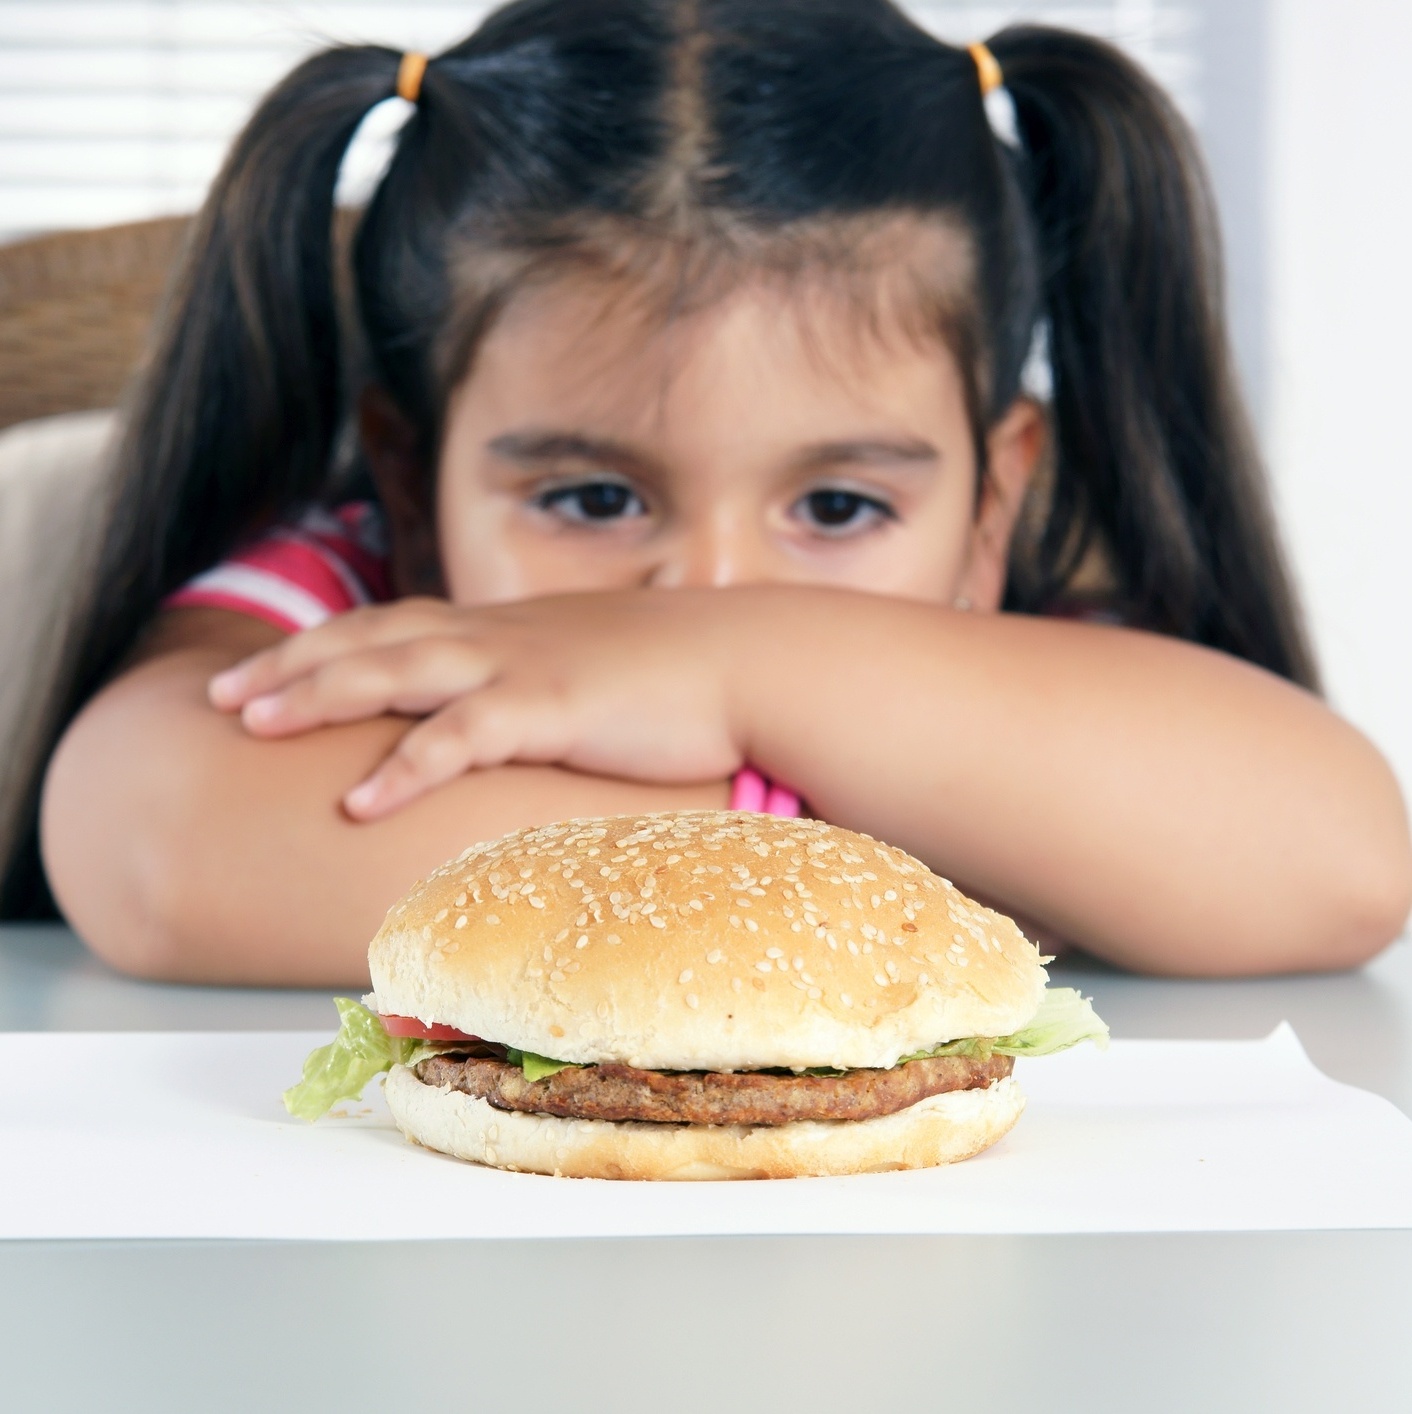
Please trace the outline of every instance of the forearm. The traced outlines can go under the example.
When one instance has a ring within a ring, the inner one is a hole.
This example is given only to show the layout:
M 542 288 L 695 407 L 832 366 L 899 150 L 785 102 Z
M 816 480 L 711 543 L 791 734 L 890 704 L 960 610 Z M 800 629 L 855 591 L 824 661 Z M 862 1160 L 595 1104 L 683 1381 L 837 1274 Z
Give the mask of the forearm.
M 378 824 L 353 824 L 338 807 L 341 794 L 379 761 L 408 723 L 386 717 L 279 742 L 255 740 L 204 702 L 205 680 L 234 656 L 193 649 L 140 665 L 97 699 L 68 732 L 51 767 L 43 805 L 43 843 L 47 871 L 62 910 L 94 950 L 124 971 L 172 980 L 271 985 L 362 985 L 368 942 L 386 910 L 413 882 L 468 845 L 521 826 L 574 816 L 723 805 L 726 786 L 660 787 L 602 779 L 551 768 L 511 767 L 464 776 Z
M 805 592 L 770 616 L 791 626 L 783 642 L 747 635 L 739 730 L 752 761 L 800 789 L 820 816 L 898 842 L 958 881 L 1114 962 L 1156 972 L 1213 974 L 1344 966 L 1363 960 L 1394 936 L 1406 915 L 1411 867 L 1403 802 L 1386 763 L 1364 738 L 1309 695 L 1231 658 L 1151 635 L 1015 616 L 965 615 L 903 601 Z

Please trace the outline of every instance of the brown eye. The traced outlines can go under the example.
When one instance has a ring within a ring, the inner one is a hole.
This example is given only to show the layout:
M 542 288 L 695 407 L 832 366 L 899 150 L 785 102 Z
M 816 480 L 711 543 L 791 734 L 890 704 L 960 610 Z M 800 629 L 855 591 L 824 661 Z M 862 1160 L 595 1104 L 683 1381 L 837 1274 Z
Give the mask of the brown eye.
M 554 511 L 568 519 L 583 522 L 604 522 L 639 514 L 645 509 L 641 500 L 631 488 L 616 482 L 597 481 L 556 488 L 540 497 L 540 504 L 543 509 Z
M 894 515 L 890 507 L 882 502 L 859 493 L 842 489 L 819 489 L 804 496 L 801 508 L 806 518 L 819 528 L 827 530 L 840 530 L 862 526 L 880 518 L 893 519 Z

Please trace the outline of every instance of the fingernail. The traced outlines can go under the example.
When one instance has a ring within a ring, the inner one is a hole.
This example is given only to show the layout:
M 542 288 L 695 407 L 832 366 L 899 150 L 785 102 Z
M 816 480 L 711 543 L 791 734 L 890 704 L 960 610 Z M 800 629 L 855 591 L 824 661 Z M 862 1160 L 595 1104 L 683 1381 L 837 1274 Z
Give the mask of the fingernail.
M 267 694 L 253 699 L 246 703 L 242 711 L 243 720 L 248 724 L 257 725 L 267 725 L 280 714 L 280 698 L 278 694 Z
M 345 807 L 350 813 L 361 814 L 373 808 L 380 793 L 379 786 L 376 779 L 370 779 L 350 790 L 344 798 Z
M 208 694 L 214 702 L 230 702 L 236 700 L 239 695 L 243 676 L 238 668 L 223 670 L 211 678 L 208 684 Z

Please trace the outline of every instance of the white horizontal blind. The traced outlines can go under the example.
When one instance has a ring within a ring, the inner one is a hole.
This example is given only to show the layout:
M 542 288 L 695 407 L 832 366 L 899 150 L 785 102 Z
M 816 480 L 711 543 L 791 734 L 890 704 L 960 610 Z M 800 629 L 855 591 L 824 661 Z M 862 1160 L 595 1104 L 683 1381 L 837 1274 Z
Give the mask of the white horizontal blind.
M 132 0 L 0 0 L 0 240 L 61 228 L 101 225 L 190 210 L 198 205 L 226 147 L 259 96 L 306 53 L 330 41 L 376 42 L 434 52 L 466 34 L 492 6 L 480 0 Z M 934 32 L 961 42 L 986 35 L 1020 17 L 1080 28 L 1117 41 L 1153 72 L 1195 120 L 1200 89 L 1200 7 L 1175 0 L 1092 0 L 1088 3 L 971 4 L 918 0 L 906 7 Z

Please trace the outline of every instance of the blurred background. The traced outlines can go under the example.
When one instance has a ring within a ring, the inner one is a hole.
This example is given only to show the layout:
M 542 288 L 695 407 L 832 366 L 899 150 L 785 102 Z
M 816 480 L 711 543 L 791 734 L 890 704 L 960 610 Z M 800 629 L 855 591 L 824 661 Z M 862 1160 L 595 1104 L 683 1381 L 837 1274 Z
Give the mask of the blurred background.
M 1402 544 L 1412 525 L 1412 457 L 1401 415 L 1412 394 L 1404 384 L 1412 303 L 1404 134 L 1412 129 L 1412 7 L 1397 0 L 1133 0 L 985 5 L 919 0 L 906 6 L 924 25 L 952 40 L 983 38 L 1015 19 L 1034 19 L 1095 32 L 1125 47 L 1165 84 L 1202 137 L 1223 216 L 1233 339 L 1333 699 L 1387 751 L 1412 794 L 1411 556 Z M 331 40 L 373 41 L 433 52 L 467 32 L 490 5 L 458 1 L 291 3 L 256 0 L 0 0 L 0 242 L 191 211 L 256 97 L 307 51 Z M 395 102 L 371 118 L 347 168 L 350 197 L 377 171 L 379 145 L 396 121 Z M 0 274 L 0 343 L 35 337 L 19 316 L 25 273 Z

